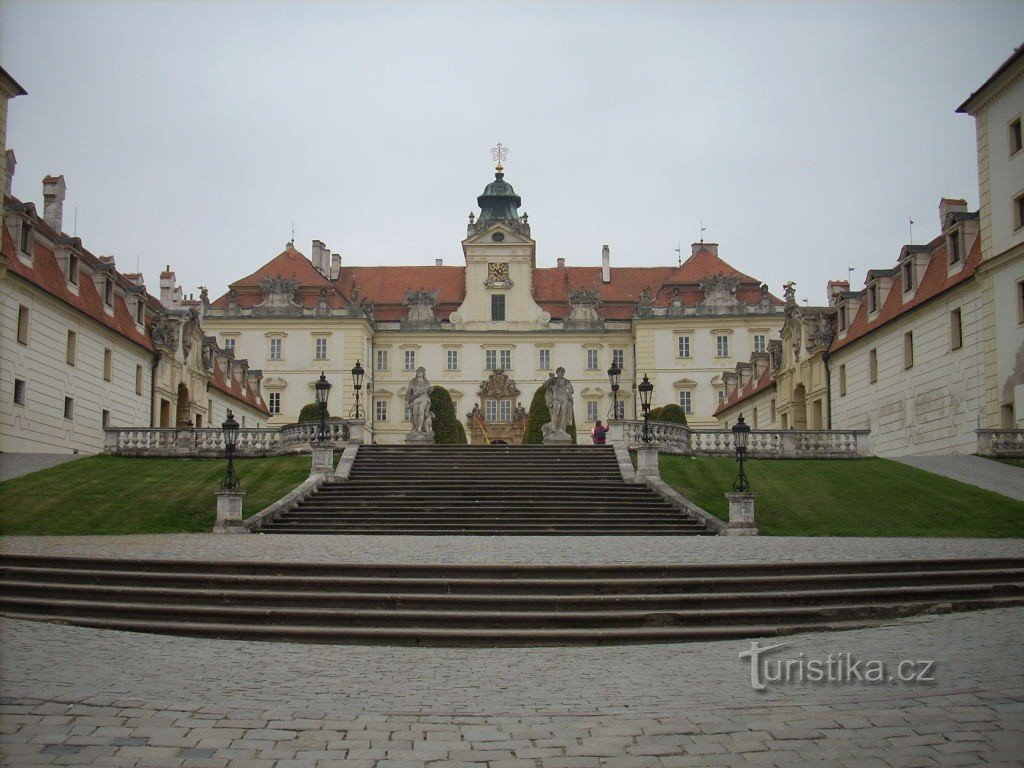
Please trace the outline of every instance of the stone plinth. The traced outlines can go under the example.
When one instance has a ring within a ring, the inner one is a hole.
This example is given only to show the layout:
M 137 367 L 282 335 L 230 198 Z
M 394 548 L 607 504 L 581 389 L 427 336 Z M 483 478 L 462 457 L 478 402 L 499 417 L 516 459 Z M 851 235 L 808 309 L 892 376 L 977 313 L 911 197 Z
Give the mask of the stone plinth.
M 349 443 L 354 443 L 361 444 L 365 442 L 366 429 L 365 431 L 366 419 L 352 419 L 347 422 L 349 430 Z
M 551 431 L 543 436 L 543 445 L 573 445 L 573 439 L 571 435 L 566 432 Z
M 405 442 L 411 444 L 434 444 L 434 436 L 432 432 L 414 431 L 408 434 L 405 439 Z
M 637 458 L 636 481 L 642 483 L 648 477 L 660 477 L 658 458 L 659 453 L 657 444 L 641 444 L 637 450 Z
M 725 494 L 729 504 L 729 521 L 726 535 L 757 535 L 758 531 L 755 525 L 755 502 L 757 494 L 749 492 L 731 492 Z
M 333 447 L 329 445 L 314 443 L 312 445 L 312 456 L 311 475 L 319 474 L 332 473 L 334 469 L 333 454 Z
M 614 445 L 618 444 L 625 445 L 625 432 L 623 420 L 610 420 L 607 424 L 608 429 L 607 442 Z
M 243 515 L 243 501 L 246 491 L 238 489 L 216 491 L 217 503 L 216 518 L 213 533 L 248 533 L 247 529 L 242 525 Z

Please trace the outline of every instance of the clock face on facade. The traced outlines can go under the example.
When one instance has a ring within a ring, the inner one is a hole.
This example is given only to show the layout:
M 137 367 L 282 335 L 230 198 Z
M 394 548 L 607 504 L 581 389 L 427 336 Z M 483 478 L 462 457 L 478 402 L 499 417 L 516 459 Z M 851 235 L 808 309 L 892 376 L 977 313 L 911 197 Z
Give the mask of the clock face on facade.
M 488 263 L 488 282 L 509 282 L 509 267 L 508 263 Z
M 504 241 L 504 233 L 500 232 L 496 232 L 492 234 L 492 241 L 499 242 Z

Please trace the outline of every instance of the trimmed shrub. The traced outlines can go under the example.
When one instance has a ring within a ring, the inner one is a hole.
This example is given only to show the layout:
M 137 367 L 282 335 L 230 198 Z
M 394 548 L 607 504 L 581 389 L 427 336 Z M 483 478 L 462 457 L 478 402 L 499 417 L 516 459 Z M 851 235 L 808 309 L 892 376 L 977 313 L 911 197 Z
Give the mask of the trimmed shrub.
M 543 444 L 543 425 L 549 423 L 551 419 L 549 410 L 545 401 L 545 385 L 541 385 L 534 394 L 528 413 L 526 430 L 523 441 L 526 444 Z M 576 434 L 576 426 L 573 418 L 567 427 L 567 431 L 573 439 L 573 443 L 577 443 Z
M 315 421 L 319 421 L 320 415 L 320 408 L 316 402 L 305 404 L 302 408 L 299 415 L 298 422 Z M 331 418 L 328 408 L 326 418 Z
M 655 408 L 651 408 L 649 412 L 649 420 L 661 420 L 660 418 L 662 411 L 662 407 L 657 407 Z
M 658 420 L 665 422 L 680 424 L 685 426 L 687 423 L 685 412 L 681 406 L 677 404 L 669 404 L 658 409 L 659 413 Z
M 435 444 L 467 444 L 465 432 L 458 420 L 455 412 L 454 405 L 448 390 L 441 386 L 432 386 L 429 392 L 433 431 Z

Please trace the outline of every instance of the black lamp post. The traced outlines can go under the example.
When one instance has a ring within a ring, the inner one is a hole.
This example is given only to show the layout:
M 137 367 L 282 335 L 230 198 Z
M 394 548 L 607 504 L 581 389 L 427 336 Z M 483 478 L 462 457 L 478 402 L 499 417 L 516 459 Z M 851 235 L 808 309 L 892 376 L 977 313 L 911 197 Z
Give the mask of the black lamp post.
M 318 431 L 316 439 L 321 442 L 326 441 L 327 437 L 326 423 L 327 405 L 330 390 L 332 385 L 327 381 L 323 370 L 319 379 L 315 385 L 315 392 L 316 402 L 319 408 L 320 417 Z
M 651 405 L 651 398 L 654 387 L 645 373 L 643 379 L 638 386 L 638 390 L 640 394 L 642 411 L 644 420 L 642 435 L 642 443 L 649 444 L 652 440 L 649 424 L 649 413 Z
M 227 471 L 220 484 L 221 488 L 227 490 L 233 490 L 240 487 L 240 480 L 233 466 L 233 459 L 240 425 L 234 418 L 230 409 L 227 410 L 227 419 L 222 423 L 227 461 Z
M 620 387 L 620 382 L 621 370 L 613 360 L 612 366 L 608 370 L 608 375 L 613 398 L 613 419 L 619 419 L 618 400 L 618 394 Z
M 358 359 L 351 372 L 355 397 L 355 408 L 354 419 L 361 419 L 360 400 L 360 394 L 362 387 L 362 383 L 365 372 Z
M 748 447 L 749 437 L 751 429 L 745 422 L 741 413 L 732 428 L 736 455 L 738 463 L 738 472 L 733 484 L 733 491 L 745 493 L 750 491 L 750 486 L 744 470 L 744 462 Z

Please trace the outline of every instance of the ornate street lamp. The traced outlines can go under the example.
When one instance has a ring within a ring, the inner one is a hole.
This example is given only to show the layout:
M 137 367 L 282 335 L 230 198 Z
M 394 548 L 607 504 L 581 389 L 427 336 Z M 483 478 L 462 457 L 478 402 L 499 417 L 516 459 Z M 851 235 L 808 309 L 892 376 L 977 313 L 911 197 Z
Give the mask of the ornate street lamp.
M 320 417 L 318 431 L 316 439 L 321 442 L 326 441 L 327 437 L 326 423 L 327 405 L 330 390 L 332 385 L 327 381 L 323 370 L 319 379 L 315 385 L 315 392 L 316 402 L 319 408 Z
M 227 471 L 220 484 L 221 488 L 225 490 L 234 490 L 240 487 L 240 480 L 233 466 L 233 459 L 239 431 L 239 424 L 234 418 L 230 409 L 227 410 L 227 418 L 222 424 L 227 462 Z
M 738 463 L 738 472 L 732 487 L 734 492 L 746 493 L 750 491 L 750 486 L 744 470 L 744 462 L 748 447 L 749 437 L 751 429 L 745 422 L 741 413 L 732 428 L 736 455 Z
M 620 378 L 622 371 L 613 360 L 612 366 L 607 371 L 613 398 L 613 419 L 619 419 L 618 394 L 620 387 Z
M 360 402 L 360 394 L 362 387 L 362 383 L 365 372 L 358 359 L 351 372 L 355 397 L 355 408 L 354 419 L 361 419 Z
M 638 390 L 640 394 L 642 411 L 644 420 L 642 435 L 642 443 L 649 444 L 652 440 L 649 424 L 649 413 L 651 405 L 651 399 L 654 387 L 645 372 L 642 382 L 638 386 Z

